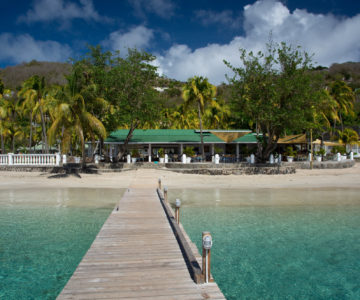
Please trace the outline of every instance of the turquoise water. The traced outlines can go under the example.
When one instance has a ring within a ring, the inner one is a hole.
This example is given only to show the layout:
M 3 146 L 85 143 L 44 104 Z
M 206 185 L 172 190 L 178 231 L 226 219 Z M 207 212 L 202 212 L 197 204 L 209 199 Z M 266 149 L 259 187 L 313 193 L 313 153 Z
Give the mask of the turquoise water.
M 62 289 L 72 274 L 121 195 L 121 191 L 117 190 L 93 189 L 42 189 L 41 191 L 29 190 L 14 190 L 0 191 L 0 299 L 55 299 Z
M 313 189 L 274 190 L 266 189 L 241 191 L 237 190 L 215 190 L 183 190 L 169 191 L 169 197 L 172 202 L 178 197 L 182 199 L 181 221 L 186 231 L 200 249 L 201 243 L 201 232 L 207 230 L 212 233 L 214 244 L 212 250 L 212 274 L 227 299 L 360 299 L 360 189 L 333 189 L 329 190 Z M 288 205 L 290 199 L 293 205 Z

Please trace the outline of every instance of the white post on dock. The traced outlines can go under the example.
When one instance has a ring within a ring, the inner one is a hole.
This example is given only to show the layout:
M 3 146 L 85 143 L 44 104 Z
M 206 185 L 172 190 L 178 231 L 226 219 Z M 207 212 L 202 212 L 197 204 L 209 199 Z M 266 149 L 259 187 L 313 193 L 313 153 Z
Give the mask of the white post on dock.
M 167 204 L 168 202 L 168 189 L 165 185 L 164 187 L 164 200 Z
M 175 204 L 175 219 L 178 225 L 180 222 L 180 211 L 181 201 L 180 199 L 176 199 Z
M 211 232 L 206 231 L 202 233 L 202 246 L 203 250 L 202 255 L 202 273 L 205 283 L 208 283 L 214 281 L 211 277 L 211 257 L 212 237 L 210 233 Z

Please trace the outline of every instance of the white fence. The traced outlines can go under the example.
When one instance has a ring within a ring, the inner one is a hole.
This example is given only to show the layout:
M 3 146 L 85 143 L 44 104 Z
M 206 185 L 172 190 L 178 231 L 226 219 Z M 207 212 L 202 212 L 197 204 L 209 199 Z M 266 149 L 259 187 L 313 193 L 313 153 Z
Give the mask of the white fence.
M 60 164 L 60 154 L 17 154 L 7 153 L 9 154 L 0 155 L 0 165 L 19 165 L 40 166 L 59 166 Z

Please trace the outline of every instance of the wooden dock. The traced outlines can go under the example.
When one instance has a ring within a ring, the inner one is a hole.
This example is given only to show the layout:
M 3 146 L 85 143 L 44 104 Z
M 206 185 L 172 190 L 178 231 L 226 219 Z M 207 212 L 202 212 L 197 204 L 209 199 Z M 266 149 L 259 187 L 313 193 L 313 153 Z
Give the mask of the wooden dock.
M 216 283 L 202 284 L 197 284 L 192 280 L 177 241 L 156 192 L 156 179 L 150 179 L 154 184 L 149 185 L 149 181 L 145 181 L 149 186 L 145 188 L 137 188 L 142 185 L 139 177 L 125 193 L 118 205 L 110 215 L 100 231 L 92 245 L 57 299 L 190 299 L 225 299 Z

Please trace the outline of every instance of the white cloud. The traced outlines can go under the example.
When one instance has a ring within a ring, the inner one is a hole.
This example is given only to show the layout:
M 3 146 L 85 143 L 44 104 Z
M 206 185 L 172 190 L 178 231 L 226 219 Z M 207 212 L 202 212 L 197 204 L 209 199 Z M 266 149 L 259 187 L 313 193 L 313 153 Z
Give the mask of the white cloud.
M 234 15 L 233 11 L 229 10 L 225 10 L 221 12 L 217 12 L 209 10 L 199 10 L 195 12 L 195 17 L 200 20 L 200 21 L 203 25 L 208 26 L 214 24 L 219 24 L 228 28 L 237 28 L 241 27 L 242 23 L 242 17 L 241 15 L 235 16 Z
M 143 49 L 147 47 L 152 39 L 154 35 L 153 30 L 147 28 L 141 25 L 138 26 L 131 29 L 127 32 L 119 31 L 112 32 L 107 40 L 102 43 L 113 50 L 120 50 L 120 53 L 128 48 L 134 48 Z
M 31 36 L 27 34 L 15 36 L 9 33 L 2 33 L 0 36 L 0 43 L 1 47 L 0 56 L 0 61 L 10 61 L 14 63 L 18 63 L 25 62 L 33 60 L 44 61 L 64 61 L 68 59 L 71 55 L 71 51 L 69 46 L 61 44 L 55 41 L 37 41 Z
M 146 14 L 146 13 L 150 13 L 155 14 L 163 18 L 168 19 L 175 14 L 174 13 L 176 7 L 174 3 L 170 0 L 128 0 L 129 4 L 133 6 L 136 15 L 142 18 L 145 18 Z
M 159 72 L 169 77 L 184 80 L 194 75 L 200 75 L 208 77 L 211 82 L 218 84 L 225 81 L 225 74 L 229 74 L 230 70 L 223 63 L 224 58 L 235 66 L 240 64 L 238 48 L 255 51 L 263 50 L 271 32 L 274 42 L 280 42 L 284 41 L 295 46 L 299 45 L 310 54 L 315 53 L 314 62 L 323 65 L 328 66 L 335 62 L 360 61 L 360 36 L 358 32 L 360 25 L 360 14 L 350 18 L 340 18 L 333 15 L 312 14 L 304 10 L 297 9 L 292 12 L 281 2 L 273 0 L 259 0 L 253 4 L 245 6 L 243 14 L 245 36 L 234 37 L 230 43 L 222 45 L 212 44 L 193 50 L 186 45 L 174 45 L 164 53 L 158 56 L 156 63 L 159 67 Z
M 55 20 L 61 22 L 65 22 L 66 24 L 73 19 L 81 19 L 89 21 L 91 20 L 99 22 L 107 22 L 111 20 L 106 17 L 100 16 L 94 8 L 92 0 L 80 0 L 79 4 L 70 1 L 62 0 L 34 0 L 33 4 L 32 9 L 28 10 L 26 14 L 18 18 L 18 21 L 27 23 L 40 22 L 46 22 Z

